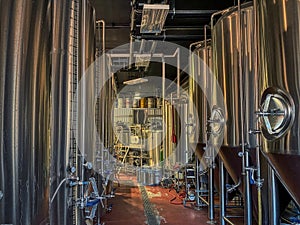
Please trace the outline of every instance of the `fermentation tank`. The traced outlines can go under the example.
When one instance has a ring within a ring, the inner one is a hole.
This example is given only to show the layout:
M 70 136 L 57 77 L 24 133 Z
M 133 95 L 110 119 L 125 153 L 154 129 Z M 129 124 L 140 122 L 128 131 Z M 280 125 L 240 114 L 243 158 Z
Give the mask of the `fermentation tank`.
M 241 36 L 239 38 L 238 7 L 232 8 L 221 17 L 214 26 L 213 33 L 213 49 L 214 71 L 223 94 L 224 98 L 225 111 L 218 110 L 218 104 L 212 111 L 212 117 L 223 118 L 225 122 L 223 127 L 224 135 L 223 143 L 219 154 L 224 162 L 225 166 L 233 180 L 237 183 L 241 177 L 242 159 L 237 155 L 241 151 L 242 137 L 243 134 L 248 148 L 255 148 L 255 136 L 252 137 L 247 134 L 249 130 L 255 128 L 255 103 L 256 99 L 255 92 L 255 81 L 256 77 L 254 67 L 254 53 L 253 49 L 254 43 L 253 30 L 254 32 L 253 17 L 253 8 L 251 3 L 241 5 Z M 241 41 L 241 55 L 242 75 L 239 71 L 239 43 Z M 243 95 L 241 100 L 241 88 Z M 242 84 L 240 81 L 242 78 Z
M 206 134 L 207 136 L 207 118 L 209 117 L 208 112 L 209 112 L 208 107 L 209 107 L 206 94 L 205 95 L 208 84 L 207 77 L 210 76 L 210 70 L 212 66 L 212 60 L 211 62 L 212 53 L 210 40 L 205 43 L 205 41 L 199 43 L 193 51 L 190 57 L 191 57 L 190 62 L 191 72 L 189 80 L 189 88 L 190 106 L 189 112 L 196 112 L 197 114 L 192 116 L 190 123 L 192 123 L 195 125 L 190 127 L 191 134 L 189 138 L 189 142 L 195 150 L 198 157 L 201 158 L 204 150 L 205 144 L 207 141 Z
M 254 130 L 256 126 L 255 106 L 258 98 L 256 94 L 257 86 L 257 75 L 255 67 L 254 30 L 254 13 L 251 1 L 250 3 L 242 4 L 239 11 L 239 7 L 233 7 L 223 14 L 213 27 L 213 52 L 214 71 L 223 94 L 224 98 L 224 112 L 219 108 L 217 102 L 212 111 L 210 121 L 224 121 L 223 127 L 212 122 L 211 127 L 212 132 L 216 133 L 224 131 L 224 137 L 222 145 L 219 152 L 219 156 L 224 163 L 225 168 L 235 184 L 241 184 L 237 186 L 241 192 L 245 201 L 244 214 L 246 223 L 251 223 L 252 219 L 252 210 L 255 220 L 257 217 L 257 191 L 255 186 L 250 184 L 250 171 L 244 168 L 256 166 L 256 136 L 248 134 L 250 130 Z
M 51 98 L 52 102 L 51 107 L 52 111 L 51 120 L 51 174 L 50 195 L 53 201 L 50 205 L 50 224 L 73 224 L 73 220 L 78 220 L 80 212 L 75 204 L 71 204 L 79 197 L 79 189 L 73 188 L 63 185 L 58 189 L 60 182 L 71 175 L 77 176 L 81 179 L 88 179 L 88 177 L 83 178 L 81 172 L 82 164 L 80 164 L 82 158 L 77 156 L 83 151 L 82 145 L 86 152 L 96 145 L 90 129 L 85 133 L 89 121 L 83 123 L 82 107 L 85 100 L 82 96 L 90 97 L 94 95 L 95 84 L 92 84 L 88 89 L 82 88 L 82 78 L 87 69 L 94 60 L 95 54 L 95 19 L 94 10 L 87 1 L 53 1 L 52 33 L 53 37 L 52 42 L 52 59 Z M 90 115 L 94 108 L 89 107 L 91 103 L 86 101 L 86 115 Z M 56 198 L 52 197 L 57 190 Z M 79 95 L 79 90 L 82 91 L 83 95 Z M 92 83 L 89 79 L 87 85 Z
M 50 150 L 51 110 L 50 90 L 51 84 L 51 70 L 50 63 L 51 41 L 51 1 L 44 0 L 40 1 L 0 1 L 0 44 L 1 48 L 0 57 L 0 170 L 0 191 L 4 194 L 0 202 L 0 224 L 42 224 L 48 221 L 50 182 Z
M 93 59 L 94 55 L 93 34 L 93 10 L 88 4 L 84 7 L 77 1 L 50 1 L 46 0 L 36 1 L 0 1 L 0 93 L 0 190 L 3 196 L 0 200 L 0 224 L 73 224 L 73 209 L 70 196 L 71 189 L 63 185 L 59 190 L 51 205 L 50 201 L 60 182 L 66 178 L 69 161 L 76 146 L 71 130 L 71 115 L 74 108 L 73 101 L 74 90 L 81 72 L 77 70 L 81 65 L 75 57 L 85 57 L 87 66 Z M 82 8 L 86 8 L 86 27 L 86 45 L 85 52 L 77 50 L 83 39 L 76 36 L 75 29 L 83 25 L 78 23 Z
M 260 103 L 259 112 L 262 135 L 262 148 L 269 162 L 282 182 L 299 206 L 300 204 L 300 183 L 299 179 L 300 169 L 300 129 L 299 118 L 300 84 L 299 80 L 300 70 L 300 1 L 296 0 L 282 1 L 278 1 L 258 0 L 258 20 L 259 28 L 258 32 L 259 71 L 259 91 Z

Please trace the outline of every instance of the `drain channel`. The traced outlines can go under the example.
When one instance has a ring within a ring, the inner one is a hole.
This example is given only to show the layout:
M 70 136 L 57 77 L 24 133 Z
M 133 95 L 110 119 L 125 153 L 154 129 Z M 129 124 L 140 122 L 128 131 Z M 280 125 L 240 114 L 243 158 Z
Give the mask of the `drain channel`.
M 144 210 L 145 214 L 147 218 L 148 225 L 159 225 L 155 214 L 154 211 L 153 207 L 150 201 L 146 190 L 144 186 L 138 185 L 141 193 L 143 202 Z

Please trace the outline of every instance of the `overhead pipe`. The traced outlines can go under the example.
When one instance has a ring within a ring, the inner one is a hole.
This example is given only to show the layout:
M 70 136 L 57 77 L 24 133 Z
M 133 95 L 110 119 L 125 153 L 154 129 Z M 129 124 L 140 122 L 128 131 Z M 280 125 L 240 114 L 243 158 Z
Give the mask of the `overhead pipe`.
M 137 35 L 139 36 L 133 35 L 133 37 L 135 37 L 137 39 L 153 40 L 170 41 L 187 41 L 203 39 L 203 36 L 205 35 L 182 35 L 184 34 L 178 35 L 169 35 L 163 34 L 161 35 Z
M 132 3 L 131 17 L 130 30 L 130 43 L 129 50 L 130 54 L 129 59 L 129 63 L 128 67 L 130 70 L 131 66 L 133 59 L 133 43 L 134 39 L 133 34 L 135 22 L 135 15 L 136 11 L 135 6 L 135 0 L 133 0 Z
M 173 8 L 169 10 L 168 15 L 172 15 L 174 17 L 175 15 L 194 16 L 199 16 L 208 15 L 208 16 L 218 11 L 216 10 L 195 10 L 191 9 L 187 10 L 177 10 Z M 138 14 L 142 14 L 143 10 L 141 9 L 135 9 L 135 12 Z M 139 3 L 138 5 L 139 7 L 143 7 L 145 4 L 143 3 Z
M 225 13 L 230 11 L 232 7 L 226 9 L 219 11 L 218 11 L 212 14 L 211 17 L 210 27 L 212 32 L 213 32 L 214 22 L 214 17 L 218 15 L 222 15 L 225 14 Z

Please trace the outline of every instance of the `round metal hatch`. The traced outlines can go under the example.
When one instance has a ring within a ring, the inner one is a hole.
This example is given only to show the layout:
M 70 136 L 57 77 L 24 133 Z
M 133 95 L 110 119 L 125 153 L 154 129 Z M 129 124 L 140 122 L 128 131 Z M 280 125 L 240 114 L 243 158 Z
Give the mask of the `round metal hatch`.
M 222 112 L 221 108 L 215 107 L 213 107 L 211 114 L 210 120 L 208 120 L 210 131 L 213 135 L 220 135 L 223 130 L 225 121 L 223 112 Z
M 261 118 L 261 129 L 263 134 L 266 139 L 270 140 L 274 140 L 279 138 L 287 132 L 291 126 L 293 122 L 294 118 L 294 103 L 290 95 L 282 90 L 277 88 L 272 87 L 265 90 L 262 96 L 260 110 L 258 114 Z

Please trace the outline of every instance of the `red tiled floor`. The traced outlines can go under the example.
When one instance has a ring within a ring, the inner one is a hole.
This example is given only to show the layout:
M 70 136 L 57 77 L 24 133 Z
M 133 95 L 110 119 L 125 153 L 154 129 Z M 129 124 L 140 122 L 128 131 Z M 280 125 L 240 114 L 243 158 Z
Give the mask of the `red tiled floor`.
M 144 208 L 141 194 L 136 182 L 135 177 L 130 177 L 122 175 L 120 177 L 120 187 L 117 188 L 116 197 L 109 202 L 113 204 L 112 211 L 103 217 L 102 220 L 107 225 L 143 225 L 147 224 L 147 219 L 144 212 Z M 189 208 L 190 204 L 185 207 L 183 205 L 171 204 L 170 200 L 174 199 L 177 195 L 174 190 L 170 191 L 164 188 L 147 186 L 146 188 L 148 196 L 157 219 L 161 224 L 182 225 L 186 224 L 193 225 L 202 225 L 207 224 L 207 208 L 203 208 L 201 211 Z M 176 198 L 172 203 L 181 203 L 180 198 Z
M 112 204 L 112 211 L 104 216 L 101 220 L 107 225 L 144 225 L 147 220 L 145 214 L 144 216 L 144 211 L 143 204 L 141 196 L 139 189 L 136 185 L 132 186 L 130 183 L 132 182 L 127 182 L 130 178 L 121 176 L 120 183 L 120 187 L 118 187 L 115 194 L 116 194 L 115 198 L 109 200 L 109 204 Z

